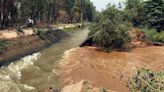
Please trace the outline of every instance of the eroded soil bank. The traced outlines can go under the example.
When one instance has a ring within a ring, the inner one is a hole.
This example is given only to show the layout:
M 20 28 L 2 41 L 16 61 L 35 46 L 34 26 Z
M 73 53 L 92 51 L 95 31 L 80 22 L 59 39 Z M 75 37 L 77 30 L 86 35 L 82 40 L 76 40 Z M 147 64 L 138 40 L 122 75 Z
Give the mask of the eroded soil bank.
M 110 53 L 105 52 L 98 49 L 94 47 L 85 47 L 72 49 L 66 52 L 65 55 L 59 64 L 58 63 L 59 68 L 58 73 L 59 73 L 60 81 L 65 85 L 67 85 L 73 82 L 74 83 L 80 82 L 82 80 L 86 80 L 91 82 L 91 84 L 97 87 L 101 87 L 118 92 L 129 92 L 129 88 L 127 87 L 127 83 L 128 79 L 130 79 L 137 69 L 138 68 L 148 68 L 157 71 L 163 70 L 164 68 L 164 47 L 152 46 L 148 47 L 140 48 L 136 48 L 128 52 L 124 52 L 114 51 Z

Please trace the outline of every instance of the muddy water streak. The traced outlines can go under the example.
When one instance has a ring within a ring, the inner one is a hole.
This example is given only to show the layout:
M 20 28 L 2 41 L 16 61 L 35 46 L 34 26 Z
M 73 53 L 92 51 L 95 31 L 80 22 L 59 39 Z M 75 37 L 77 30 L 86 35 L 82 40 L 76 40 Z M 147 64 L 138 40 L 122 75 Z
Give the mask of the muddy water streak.
M 9 66 L 1 68 L 0 71 L 0 92 L 45 92 L 44 90 L 51 87 L 56 88 L 60 88 L 60 87 L 56 78 L 54 73 L 56 72 L 54 69 L 56 61 L 60 59 L 62 56 L 63 52 L 72 48 L 78 47 L 87 37 L 89 30 L 86 29 L 75 32 L 71 37 L 68 37 L 62 40 L 59 43 L 55 44 L 48 48 L 38 53 L 36 53 L 30 56 L 28 56 L 20 60 L 19 60 L 13 64 L 10 64 Z

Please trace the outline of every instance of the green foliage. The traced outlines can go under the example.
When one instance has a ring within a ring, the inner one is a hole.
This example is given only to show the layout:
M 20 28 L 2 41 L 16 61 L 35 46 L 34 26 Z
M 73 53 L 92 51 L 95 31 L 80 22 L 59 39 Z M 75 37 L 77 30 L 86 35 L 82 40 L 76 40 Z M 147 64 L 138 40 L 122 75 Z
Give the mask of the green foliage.
M 156 36 L 157 38 L 158 32 L 154 29 L 149 29 L 151 30 L 146 30 L 144 31 L 147 38 L 151 41 L 157 41 Z
M 144 25 L 148 26 L 148 27 L 157 29 L 159 31 L 164 30 L 164 25 L 163 27 L 164 23 L 164 0 L 149 0 L 145 2 L 144 9 L 144 14 L 145 12 L 144 16 L 145 18 Z
M 117 28 L 116 30 L 117 34 L 116 40 L 115 38 L 113 45 L 114 44 L 113 48 L 114 47 L 119 48 L 129 48 L 131 40 L 131 36 L 130 38 L 128 31 L 130 30 L 130 26 L 129 28 L 128 24 L 120 24 Z
M 163 85 L 164 79 L 164 73 L 163 71 L 159 72 L 152 71 L 148 69 L 139 69 L 137 72 L 137 74 L 133 76 L 134 77 L 130 80 L 129 84 L 129 88 L 130 87 L 132 92 L 164 92 L 164 83 Z
M 144 5 L 143 0 L 127 0 L 125 4 L 126 4 L 126 6 L 124 12 L 124 20 L 127 21 L 131 22 L 135 27 L 137 27 L 141 26 L 142 23 L 144 19 L 143 15 L 144 17 L 144 10 L 143 12 L 144 8 Z
M 94 35 L 99 29 L 98 25 L 97 27 L 98 23 L 92 22 L 94 23 L 90 24 L 89 28 L 90 30 L 89 35 Z M 99 18 L 98 22 L 100 20 Z
M 160 32 L 156 37 L 157 41 L 162 42 L 164 43 L 164 31 Z
M 127 21 L 132 22 L 135 27 L 137 26 L 138 27 L 149 27 L 151 30 L 152 28 L 157 30 L 158 31 L 164 30 L 164 25 L 163 27 L 164 19 L 164 8 L 163 10 L 164 4 L 164 0 L 127 0 L 126 2 L 126 6 L 124 12 L 124 19 Z
M 1 21 L 3 26 L 8 25 L 8 27 L 17 24 L 25 24 L 25 23 L 29 17 L 30 18 L 37 20 L 39 22 L 53 23 L 54 22 L 68 23 L 72 22 L 75 23 L 85 21 L 92 21 L 94 16 L 95 8 L 92 2 L 89 1 L 91 0 L 1 0 L 0 3 L 0 17 L 1 15 L 0 23 Z M 79 20 L 81 19 L 82 21 Z
M 2 52 L 6 51 L 7 47 L 6 49 L 6 41 L 1 39 L 0 40 L 0 52 Z
M 163 32 L 158 32 L 154 29 L 152 29 L 148 30 L 150 29 L 144 31 L 146 35 L 146 36 L 150 41 L 157 42 L 163 42 L 164 44 L 164 32 L 162 31 Z
M 42 29 L 37 29 L 35 32 L 35 34 L 39 36 L 40 37 L 45 37 L 43 36 L 47 35 L 48 32 Z
M 129 30 L 129 28 L 125 22 L 123 22 L 122 15 L 121 17 L 122 13 L 122 12 L 117 9 L 113 6 L 111 6 L 109 5 L 107 9 L 100 14 L 100 20 L 98 20 L 98 23 L 93 24 L 91 30 L 92 30 L 90 34 L 90 35 L 94 35 L 93 40 L 96 44 L 102 47 L 110 49 L 110 50 L 114 48 L 118 48 L 118 49 L 122 48 L 126 48 L 130 42 L 130 38 L 127 31 Z
M 101 17 L 101 13 L 97 11 L 95 13 L 94 20 L 93 21 L 97 23 L 98 23 Z

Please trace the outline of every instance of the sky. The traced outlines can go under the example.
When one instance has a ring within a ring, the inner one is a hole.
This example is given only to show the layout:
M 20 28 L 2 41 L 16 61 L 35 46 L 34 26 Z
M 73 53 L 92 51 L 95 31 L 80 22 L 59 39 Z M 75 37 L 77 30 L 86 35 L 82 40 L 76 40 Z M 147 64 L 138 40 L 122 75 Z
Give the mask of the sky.
M 110 4 L 109 3 L 113 5 L 114 3 L 117 7 L 120 1 L 121 2 L 126 1 L 124 0 L 90 0 L 92 3 L 93 1 L 93 4 L 97 7 L 95 8 L 99 11 L 101 11 L 101 10 L 106 8 L 106 5 Z

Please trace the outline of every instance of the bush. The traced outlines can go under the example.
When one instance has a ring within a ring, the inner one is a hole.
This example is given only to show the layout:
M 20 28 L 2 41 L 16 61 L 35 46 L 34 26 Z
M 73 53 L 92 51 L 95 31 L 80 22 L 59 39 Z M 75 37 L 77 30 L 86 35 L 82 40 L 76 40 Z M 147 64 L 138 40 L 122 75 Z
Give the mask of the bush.
M 75 32 L 77 30 L 75 29 L 80 29 L 78 28 L 66 28 L 63 30 L 71 34 Z
M 159 33 L 158 34 L 156 37 L 157 41 L 159 42 L 163 42 L 164 44 L 164 31 L 163 31 Z
M 5 50 L 6 52 L 7 47 L 6 46 L 6 42 L 7 41 L 0 39 L 0 53 L 4 52 Z
M 150 29 L 152 30 L 146 30 L 144 31 L 146 35 L 146 36 L 150 41 L 157 42 L 164 42 L 164 32 L 162 31 L 163 32 L 158 32 L 154 29 Z
M 130 79 L 129 86 L 132 92 L 164 92 L 164 82 L 163 84 L 164 80 L 164 71 L 158 72 L 152 71 L 148 69 L 142 69 L 144 68 L 140 69 L 139 69 L 137 73 L 132 79 L 131 81 Z
M 149 29 L 151 30 L 148 29 L 144 31 L 147 38 L 151 41 L 157 41 L 156 36 L 157 38 L 158 32 L 154 29 Z
M 35 34 L 41 37 L 45 36 L 47 33 L 48 32 L 42 29 L 37 29 L 35 32 Z

